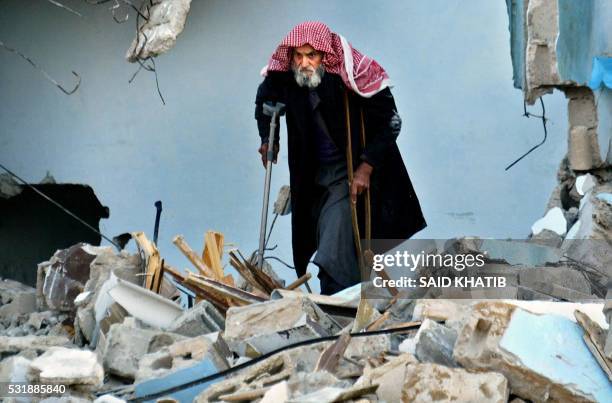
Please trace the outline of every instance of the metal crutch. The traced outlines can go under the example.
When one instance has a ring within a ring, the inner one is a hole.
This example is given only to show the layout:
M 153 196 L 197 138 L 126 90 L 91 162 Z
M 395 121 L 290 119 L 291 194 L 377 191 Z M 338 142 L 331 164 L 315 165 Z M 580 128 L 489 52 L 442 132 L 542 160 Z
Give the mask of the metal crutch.
M 257 266 L 261 269 L 263 269 L 263 259 L 265 244 L 269 199 L 270 187 L 272 168 L 272 163 L 274 156 L 274 149 L 276 130 L 280 116 L 284 115 L 285 111 L 285 104 L 278 102 L 274 104 L 266 103 L 263 104 L 263 113 L 266 115 L 271 116 L 270 129 L 270 134 L 269 136 L 266 167 L 266 173 L 264 189 L 263 205 L 260 229 L 260 236 L 257 262 Z

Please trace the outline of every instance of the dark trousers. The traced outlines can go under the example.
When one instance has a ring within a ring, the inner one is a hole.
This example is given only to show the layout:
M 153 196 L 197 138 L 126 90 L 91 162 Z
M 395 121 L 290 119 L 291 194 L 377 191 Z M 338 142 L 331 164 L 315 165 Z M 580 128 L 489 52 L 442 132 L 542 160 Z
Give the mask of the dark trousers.
M 321 281 L 321 294 L 329 295 L 358 283 L 360 279 L 360 275 L 355 247 L 351 216 L 349 192 L 346 164 L 344 160 L 329 164 L 321 164 L 317 177 L 317 185 L 326 188 L 322 198 L 314 210 L 314 217 L 317 221 L 317 252 L 313 261 L 320 269 L 319 277 Z
M 331 295 L 342 290 L 346 288 L 346 287 L 340 284 L 333 279 L 324 269 L 320 268 L 318 276 L 320 283 L 321 295 Z

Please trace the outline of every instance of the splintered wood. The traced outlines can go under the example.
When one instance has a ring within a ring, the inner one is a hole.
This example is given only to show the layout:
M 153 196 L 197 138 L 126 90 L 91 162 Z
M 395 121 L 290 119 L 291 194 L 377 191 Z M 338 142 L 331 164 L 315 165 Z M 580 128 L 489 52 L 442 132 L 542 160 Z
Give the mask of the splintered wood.
M 132 237 L 136 242 L 140 251 L 144 254 L 145 264 L 145 288 L 149 290 L 159 290 L 161 279 L 161 272 L 160 274 L 162 264 L 160 255 L 158 250 L 154 244 L 148 240 L 144 233 L 145 232 L 132 232 Z
M 197 270 L 197 274 L 187 270 L 183 273 L 171 266 L 162 262 L 158 263 L 159 255 L 154 245 L 147 241 L 144 235 L 138 235 L 145 251 L 150 250 L 144 254 L 155 258 L 149 260 L 152 267 L 147 266 L 147 273 L 152 272 L 147 277 L 148 284 L 153 291 L 164 289 L 155 280 L 163 277 L 163 273 L 167 273 L 177 282 L 195 294 L 196 301 L 205 299 L 211 302 L 219 309 L 224 312 L 232 306 L 241 306 L 268 300 L 273 290 L 284 288 L 282 284 L 263 270 L 258 269 L 251 261 L 247 259 L 236 249 L 228 252 L 229 262 L 251 287 L 249 292 L 236 287 L 234 279 L 231 274 L 225 274 L 222 262 L 225 241 L 223 233 L 212 231 L 207 231 L 204 236 L 204 244 L 201 255 L 192 249 L 182 235 L 176 235 L 172 241 L 175 245 Z M 294 289 L 307 282 L 312 276 L 308 273 L 289 285 L 284 289 Z

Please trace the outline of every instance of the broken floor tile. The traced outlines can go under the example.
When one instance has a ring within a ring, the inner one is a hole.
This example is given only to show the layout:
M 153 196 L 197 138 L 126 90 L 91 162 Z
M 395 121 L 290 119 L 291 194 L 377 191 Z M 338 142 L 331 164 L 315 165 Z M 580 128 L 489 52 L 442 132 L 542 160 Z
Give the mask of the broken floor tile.
M 458 403 L 469 403 L 473 402 L 486 403 L 506 403 L 509 395 L 508 382 L 504 376 L 496 372 L 471 373 L 461 368 L 450 368 L 440 365 L 428 363 L 422 364 L 413 364 L 406 366 L 402 392 L 402 402 L 427 403 L 434 401 L 450 401 Z

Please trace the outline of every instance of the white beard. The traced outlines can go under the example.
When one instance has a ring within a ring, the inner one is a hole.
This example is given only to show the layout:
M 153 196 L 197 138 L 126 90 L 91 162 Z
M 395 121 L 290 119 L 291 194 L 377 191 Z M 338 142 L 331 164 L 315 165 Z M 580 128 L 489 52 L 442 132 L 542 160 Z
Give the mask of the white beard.
M 292 69 L 294 73 L 294 77 L 297 84 L 301 87 L 315 88 L 321 83 L 325 70 L 323 64 L 321 64 L 315 69 L 302 69 L 292 64 Z M 305 72 L 307 71 L 311 72 L 310 75 Z

